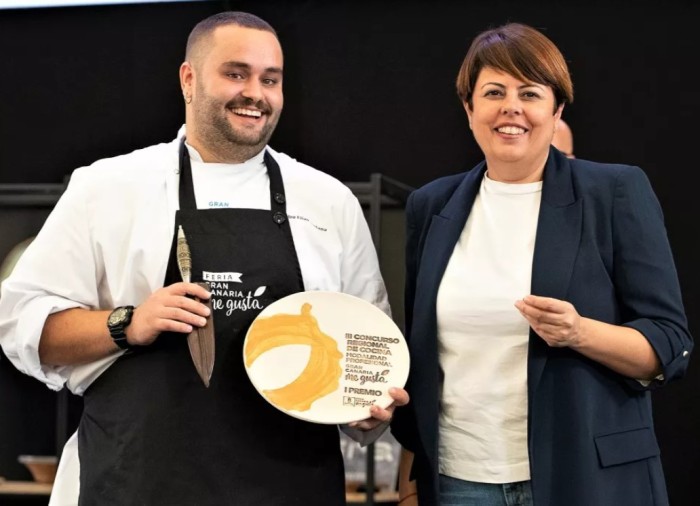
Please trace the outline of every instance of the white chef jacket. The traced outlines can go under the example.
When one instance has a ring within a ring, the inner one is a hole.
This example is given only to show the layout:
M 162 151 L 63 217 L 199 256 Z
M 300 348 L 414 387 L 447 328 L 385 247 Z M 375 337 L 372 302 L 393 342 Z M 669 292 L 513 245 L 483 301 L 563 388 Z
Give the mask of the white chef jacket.
M 50 314 L 71 308 L 108 309 L 123 305 L 139 305 L 154 291 L 163 286 L 178 206 L 179 163 L 179 142 L 185 131 L 183 125 L 175 140 L 141 149 L 125 155 L 104 159 L 74 171 L 67 188 L 37 236 L 23 254 L 12 273 L 2 284 L 0 300 L 0 342 L 6 355 L 20 371 L 35 377 L 52 389 L 59 390 L 65 385 L 75 394 L 80 394 L 120 356 L 119 352 L 90 364 L 60 367 L 43 365 L 39 361 L 38 346 L 45 320 Z M 338 180 L 267 147 L 279 165 L 284 183 L 290 225 L 306 290 L 340 291 L 363 298 L 390 314 L 388 298 L 367 224 L 357 198 Z M 76 433 L 64 449 L 51 501 L 52 506 L 77 504 L 79 470 Z

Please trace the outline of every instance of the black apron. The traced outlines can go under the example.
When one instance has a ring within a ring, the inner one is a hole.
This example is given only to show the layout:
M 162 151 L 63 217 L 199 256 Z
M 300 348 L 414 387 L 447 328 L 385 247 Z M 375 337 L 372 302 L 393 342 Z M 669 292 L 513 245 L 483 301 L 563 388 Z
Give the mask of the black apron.
M 192 254 L 192 281 L 201 281 L 206 270 L 223 281 L 210 283 L 213 292 L 216 339 L 215 363 L 209 389 L 204 386 L 193 365 L 184 334 L 164 333 L 151 345 L 122 356 L 87 389 L 84 396 L 84 409 L 79 428 L 80 506 L 138 505 L 157 506 L 341 506 L 345 504 L 343 464 L 337 426 L 313 424 L 295 419 L 273 408 L 252 386 L 243 366 L 243 342 L 247 329 L 260 310 L 280 298 L 305 289 L 286 213 L 283 182 L 277 162 L 266 151 L 264 158 L 270 181 L 271 210 L 239 209 L 196 210 L 189 155 L 183 141 L 180 147 L 180 209 L 176 214 L 175 230 L 182 224 Z M 165 286 L 181 280 L 176 263 L 174 236 L 165 282 Z

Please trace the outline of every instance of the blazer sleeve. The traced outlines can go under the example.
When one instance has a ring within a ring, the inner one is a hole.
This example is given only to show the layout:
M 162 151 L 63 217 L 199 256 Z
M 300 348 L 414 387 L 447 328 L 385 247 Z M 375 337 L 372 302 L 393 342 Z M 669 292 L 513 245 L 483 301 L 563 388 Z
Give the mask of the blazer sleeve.
M 636 389 L 654 388 L 684 376 L 693 346 L 693 340 L 688 328 L 678 277 L 664 223 L 662 209 L 646 175 L 641 169 L 635 167 L 630 171 L 622 171 L 616 182 L 613 207 L 614 279 L 623 314 L 623 325 L 636 329 L 646 337 L 658 356 L 663 369 L 663 374 L 646 386 L 630 379 L 629 384 Z

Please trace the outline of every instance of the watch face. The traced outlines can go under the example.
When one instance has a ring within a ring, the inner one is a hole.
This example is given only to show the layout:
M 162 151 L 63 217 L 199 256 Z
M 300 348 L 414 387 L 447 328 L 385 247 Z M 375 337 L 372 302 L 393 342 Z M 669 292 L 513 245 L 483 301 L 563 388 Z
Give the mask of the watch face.
M 108 321 L 108 325 L 114 325 L 119 323 L 123 321 L 127 314 L 127 308 L 116 308 L 110 315 Z

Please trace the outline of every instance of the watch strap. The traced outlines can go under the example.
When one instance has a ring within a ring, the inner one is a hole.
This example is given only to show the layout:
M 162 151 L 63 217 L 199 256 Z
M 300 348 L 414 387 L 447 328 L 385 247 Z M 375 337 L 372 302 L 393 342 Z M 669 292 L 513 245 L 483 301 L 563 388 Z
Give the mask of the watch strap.
M 127 350 L 132 349 L 132 345 L 128 342 L 126 334 L 126 329 L 131 322 L 132 314 L 133 316 L 134 306 L 129 305 L 127 306 L 121 306 L 114 309 L 108 318 L 108 328 L 113 341 L 120 349 Z M 114 323 L 110 323 L 113 314 L 118 311 L 123 312 L 124 316 Z

